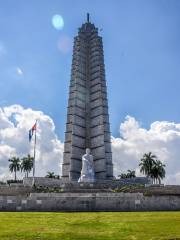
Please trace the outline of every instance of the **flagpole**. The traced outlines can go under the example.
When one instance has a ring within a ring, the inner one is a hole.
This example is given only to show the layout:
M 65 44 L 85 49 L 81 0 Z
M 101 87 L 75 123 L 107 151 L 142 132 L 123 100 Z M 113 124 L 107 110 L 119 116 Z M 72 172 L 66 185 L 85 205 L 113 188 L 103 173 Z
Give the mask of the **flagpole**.
M 34 145 L 34 151 L 33 164 L 33 186 L 35 182 L 35 165 L 36 151 L 36 141 L 37 141 L 36 137 L 37 123 L 37 119 L 36 121 L 36 125 L 35 132 Z

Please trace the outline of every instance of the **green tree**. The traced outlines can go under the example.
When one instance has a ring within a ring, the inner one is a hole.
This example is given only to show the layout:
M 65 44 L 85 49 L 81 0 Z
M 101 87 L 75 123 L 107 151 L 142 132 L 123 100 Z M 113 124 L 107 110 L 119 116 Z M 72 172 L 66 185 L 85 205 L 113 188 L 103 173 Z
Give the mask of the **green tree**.
M 165 164 L 163 164 L 160 160 L 156 160 L 152 168 L 152 172 L 151 177 L 152 175 L 153 182 L 157 184 L 157 183 L 161 184 L 161 180 L 165 178 L 165 173 L 166 175 L 165 168 Z
M 139 163 L 140 168 L 140 172 L 144 174 L 148 177 L 151 177 L 152 179 L 152 167 L 154 166 L 156 158 L 157 158 L 155 154 L 154 156 L 150 151 L 149 153 L 145 153 L 143 156 L 143 157 L 140 161 L 140 165 Z
M 119 175 L 117 176 L 120 177 L 122 179 L 128 178 L 127 177 L 126 173 L 122 173 Z
M 22 158 L 21 161 L 21 171 L 24 171 L 25 173 L 25 177 L 28 177 L 28 175 L 31 171 L 33 167 L 33 160 L 34 158 L 29 155 L 31 154 L 26 155 L 28 156 Z
M 128 178 L 132 178 L 136 177 L 134 169 L 133 171 L 129 170 L 127 170 L 127 173 L 122 173 L 118 176 L 122 179 Z
M 127 170 L 127 178 L 135 178 L 136 176 L 134 169 L 133 171 L 131 170 Z
M 54 172 L 47 172 L 47 173 L 46 177 L 49 178 L 55 178 L 55 176 Z
M 15 174 L 15 182 L 17 177 L 16 174 L 18 170 L 19 172 L 21 167 L 20 160 L 20 159 L 16 157 L 12 157 L 12 158 L 8 160 L 10 162 L 9 167 L 10 172 L 14 172 Z
M 141 172 L 147 176 L 147 177 L 151 178 L 153 183 L 158 183 L 160 184 L 162 179 L 165 178 L 165 174 L 166 174 L 165 170 L 165 166 L 159 159 L 158 161 L 156 155 L 154 155 L 150 152 L 148 153 L 143 155 L 143 157 L 140 161 L 140 165 L 139 163 L 140 168 L 140 172 Z

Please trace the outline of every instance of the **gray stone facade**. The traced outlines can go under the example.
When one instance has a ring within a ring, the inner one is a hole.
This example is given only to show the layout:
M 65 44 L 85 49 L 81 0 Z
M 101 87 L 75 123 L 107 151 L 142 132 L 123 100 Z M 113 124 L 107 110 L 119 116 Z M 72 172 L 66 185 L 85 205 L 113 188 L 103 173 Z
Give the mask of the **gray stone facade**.
M 102 37 L 98 36 L 98 30 L 93 24 L 89 22 L 89 16 L 86 23 L 79 29 L 78 35 L 74 39 L 73 57 L 69 93 L 66 130 L 65 134 L 64 155 L 62 169 L 62 178 L 75 181 L 79 180 L 82 164 L 82 155 L 85 154 L 85 149 L 89 147 L 94 158 L 95 179 L 113 179 L 113 169 L 111 148 L 110 131 L 108 109 L 108 105 L 106 84 Z
M 90 193 L 31 193 L 25 196 L 0 196 L 0 211 L 64 211 L 127 211 L 176 211 L 180 211 L 180 197 L 175 195 L 167 196 L 144 196 L 143 193 L 122 193 L 124 192 L 116 193 Z
M 23 178 L 23 183 L 25 187 L 30 187 L 34 184 L 32 183 L 34 182 L 36 186 L 51 187 L 57 187 L 61 188 L 66 189 L 71 192 L 72 191 L 76 190 L 77 191 L 81 190 L 82 188 L 87 189 L 91 189 L 92 187 L 99 190 L 102 189 L 113 189 L 121 187 L 127 185 L 135 185 L 139 184 L 142 185 L 149 184 L 150 182 L 148 178 L 144 177 L 138 177 L 130 179 L 107 180 L 99 180 L 94 182 L 93 184 L 89 183 L 79 183 L 75 181 L 71 182 L 67 181 L 64 181 L 64 179 L 55 179 L 51 178 L 37 177 L 33 181 L 33 177 Z M 6 188 L 5 185 L 4 188 Z M 0 189 L 1 191 L 1 187 Z
M 172 185 L 162 186 L 164 185 L 150 185 L 142 186 L 143 181 L 148 183 L 148 179 L 142 178 L 137 178 L 132 181 L 128 180 L 119 180 L 115 181 L 107 180 L 101 181 L 94 183 L 80 183 L 73 181 L 64 182 L 60 179 L 36 178 L 35 181 L 36 188 L 32 187 L 32 178 L 24 178 L 24 185 L 20 184 L 16 186 L 10 186 L 6 185 L 0 186 L 0 211 L 167 211 L 180 210 L 180 186 Z M 127 188 L 129 183 L 132 188 Z M 119 189 L 117 193 L 117 188 Z

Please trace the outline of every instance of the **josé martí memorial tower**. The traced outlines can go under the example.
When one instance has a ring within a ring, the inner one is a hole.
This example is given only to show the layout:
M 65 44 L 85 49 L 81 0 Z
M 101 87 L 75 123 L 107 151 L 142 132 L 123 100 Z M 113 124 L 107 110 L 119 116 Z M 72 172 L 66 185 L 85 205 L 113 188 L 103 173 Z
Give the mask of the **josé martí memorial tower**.
M 62 168 L 62 177 L 64 180 L 77 181 L 80 176 L 82 165 L 82 157 L 85 153 L 86 148 L 90 148 L 94 161 L 95 178 L 98 180 L 107 180 L 113 178 L 113 170 L 111 146 L 111 139 L 108 109 L 107 91 L 106 84 L 102 37 L 98 35 L 98 29 L 90 21 L 88 13 L 87 15 L 87 20 L 79 29 L 78 34 L 74 39 L 73 54 L 68 104 L 66 130 L 65 135 L 64 152 Z

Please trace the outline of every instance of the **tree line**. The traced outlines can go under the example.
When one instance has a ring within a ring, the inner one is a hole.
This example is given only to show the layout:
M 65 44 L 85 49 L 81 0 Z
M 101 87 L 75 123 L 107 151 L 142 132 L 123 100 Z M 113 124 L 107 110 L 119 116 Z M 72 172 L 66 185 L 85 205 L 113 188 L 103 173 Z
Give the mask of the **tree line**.
M 17 172 L 19 172 L 20 171 L 25 173 L 25 177 L 28 177 L 30 172 L 32 171 L 33 167 L 33 162 L 34 158 L 29 155 L 31 154 L 28 154 L 28 155 L 20 159 L 20 158 L 14 156 L 7 161 L 11 162 L 9 164 L 9 168 L 10 172 L 14 172 L 14 180 L 17 181 Z M 58 179 L 60 178 L 59 175 L 55 175 L 55 173 L 53 172 L 47 172 L 47 175 L 44 177 L 50 178 L 54 178 Z
M 152 152 L 148 152 L 150 153 L 145 153 L 141 159 L 139 164 L 140 170 L 141 174 L 142 173 L 149 178 L 151 178 L 153 183 L 156 184 L 158 183 L 161 184 L 161 180 L 165 178 L 165 173 L 166 175 L 165 168 L 165 164 L 164 164 L 159 160 L 158 160 L 156 155 L 152 154 Z M 10 162 L 9 167 L 10 172 L 14 172 L 15 176 L 15 182 L 17 178 L 17 172 L 20 171 L 25 173 L 25 177 L 29 177 L 28 176 L 31 171 L 33 167 L 33 159 L 35 159 L 28 154 L 27 156 L 21 159 L 17 157 L 12 157 L 12 158 L 8 160 Z M 128 178 L 132 178 L 136 177 L 136 174 L 134 170 L 128 170 L 127 173 L 122 173 L 118 176 L 122 179 Z M 55 175 L 54 172 L 47 172 L 47 173 L 46 177 L 51 178 L 55 178 L 59 179 L 59 175 Z
M 164 164 L 159 160 L 158 159 L 156 155 L 152 154 L 152 152 L 148 152 L 150 153 L 145 153 L 141 159 L 140 160 L 139 166 L 140 168 L 140 172 L 144 174 L 147 177 L 151 179 L 152 179 L 152 183 L 157 184 L 161 184 L 161 180 L 165 178 L 166 171 L 165 170 L 165 164 Z M 132 178 L 136 177 L 135 171 L 128 170 L 127 173 L 122 173 L 118 176 L 122 179 L 127 178 Z
M 28 154 L 28 155 L 22 158 L 21 159 L 17 157 L 13 157 L 8 160 L 10 162 L 9 167 L 10 172 L 14 172 L 14 178 L 16 182 L 17 179 L 17 172 L 20 171 L 25 173 L 25 177 L 29 177 L 28 176 L 31 171 L 33 167 L 33 162 L 34 158 L 29 155 L 31 154 Z

